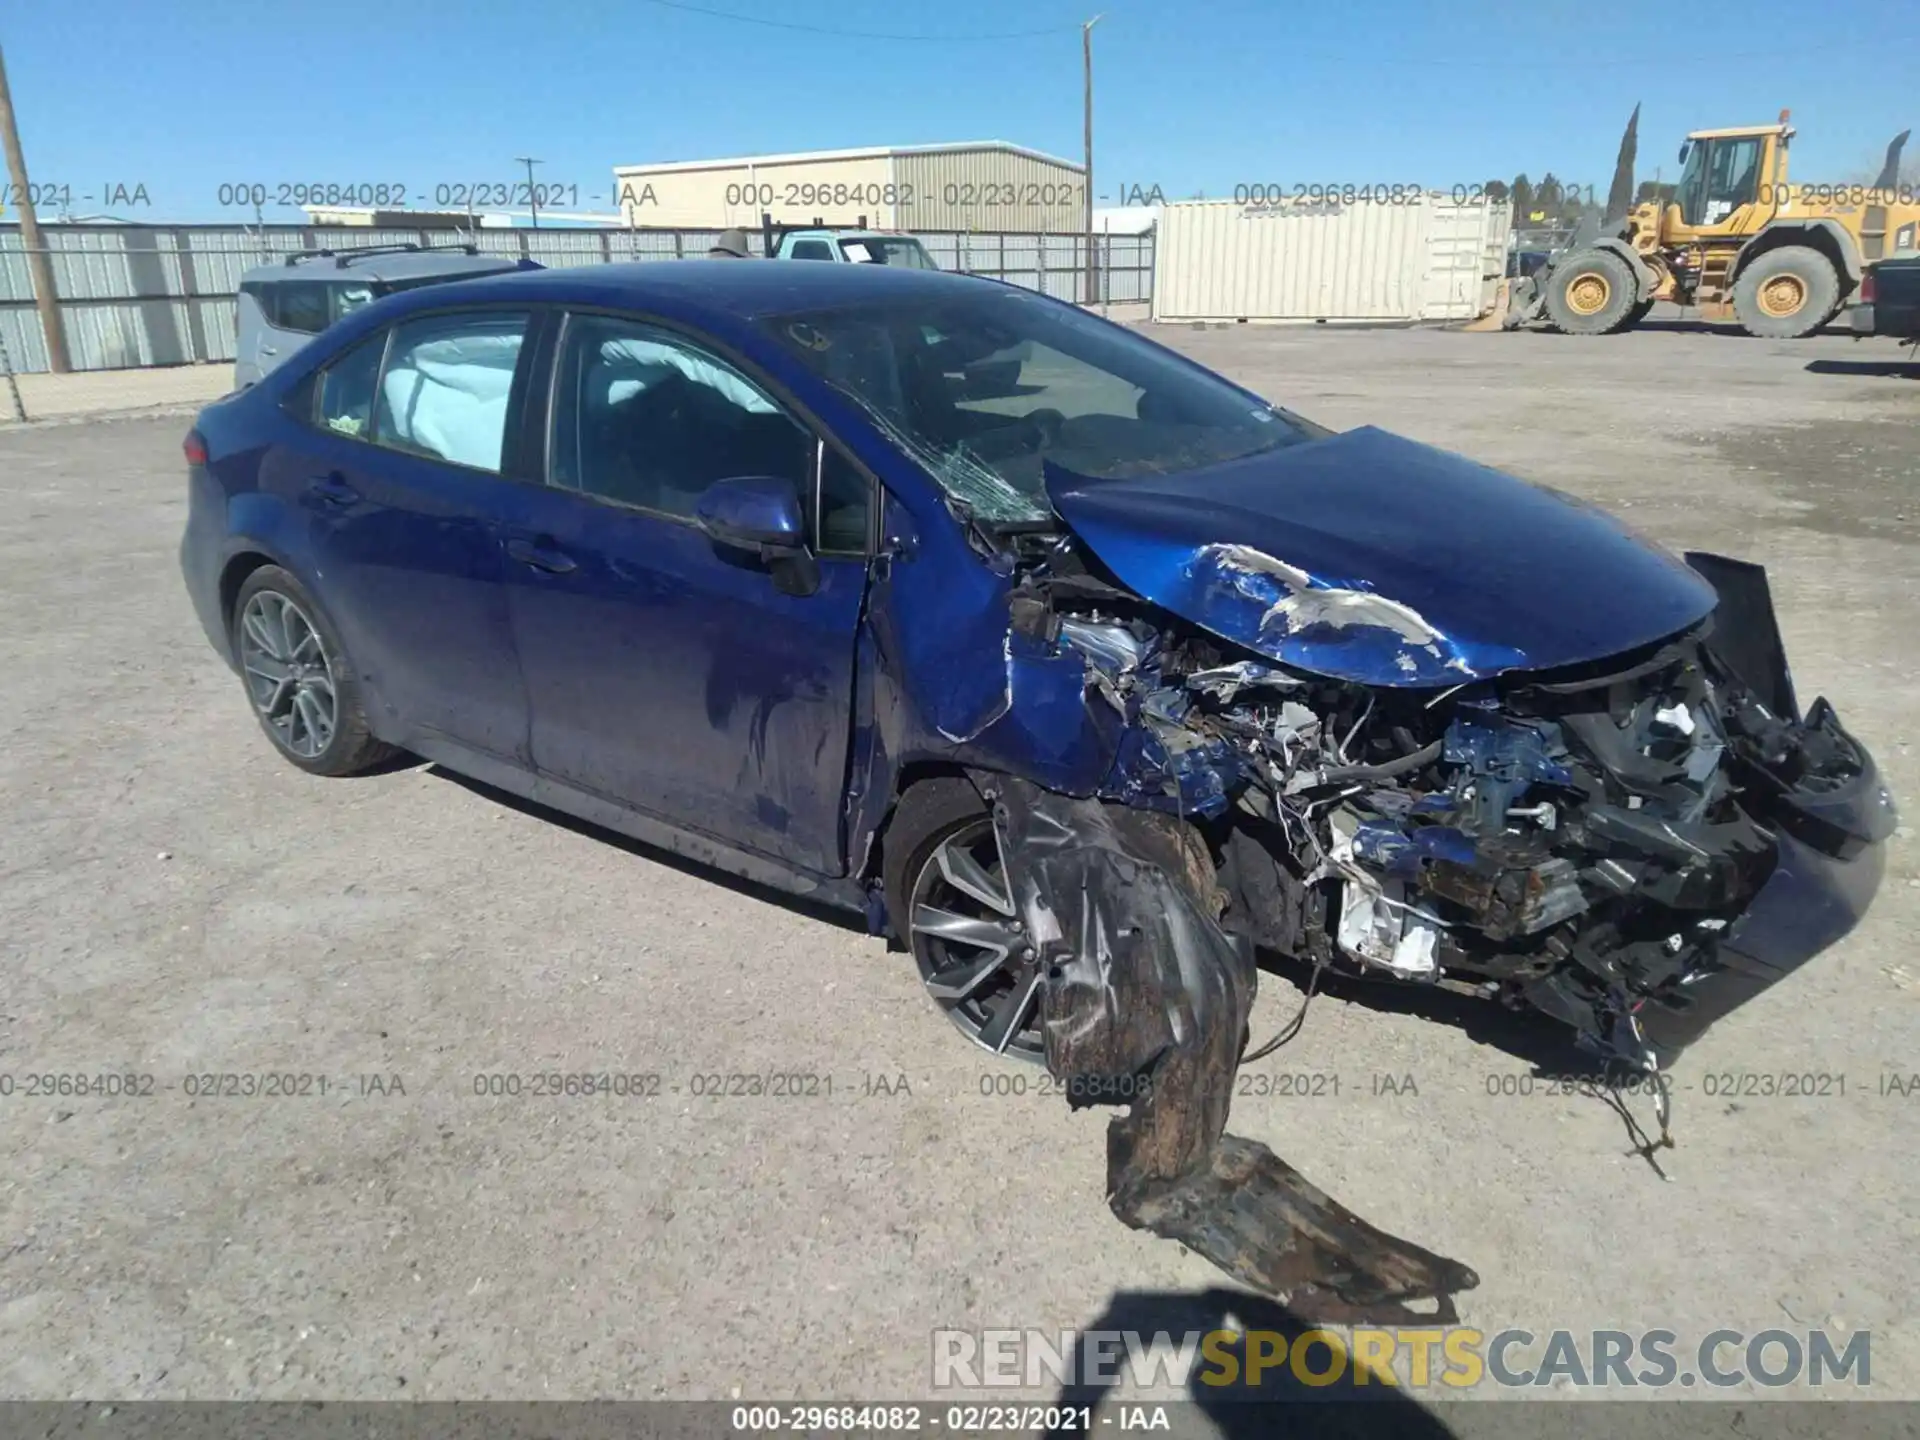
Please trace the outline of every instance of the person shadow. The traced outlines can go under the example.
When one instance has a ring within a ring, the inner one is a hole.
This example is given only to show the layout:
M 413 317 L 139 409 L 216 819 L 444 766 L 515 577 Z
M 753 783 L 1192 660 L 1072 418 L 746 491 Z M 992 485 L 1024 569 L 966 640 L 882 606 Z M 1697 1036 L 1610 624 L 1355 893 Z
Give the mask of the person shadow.
M 1238 1332 L 1232 1342 L 1209 1353 L 1197 1352 L 1186 1383 L 1190 1403 L 1204 1425 L 1172 1423 L 1173 1434 L 1201 1434 L 1209 1428 L 1223 1440 L 1260 1440 L 1272 1436 L 1337 1440 L 1453 1440 L 1457 1433 L 1434 1412 L 1374 1372 L 1370 1383 L 1357 1383 L 1351 1355 L 1333 1384 L 1308 1384 L 1289 1363 L 1257 1364 L 1258 1375 L 1248 1383 L 1247 1335 L 1268 1331 L 1285 1338 L 1288 1361 L 1300 1336 L 1318 1328 L 1275 1300 L 1247 1291 L 1218 1287 L 1195 1292 L 1116 1291 L 1099 1317 L 1077 1333 L 1069 1377 L 1052 1404 L 1064 1413 L 1091 1410 L 1093 1429 L 1129 1428 L 1123 1418 L 1115 1428 L 1110 1412 L 1139 1405 L 1150 1410 L 1161 1401 L 1120 1400 L 1117 1380 L 1088 1379 L 1091 1372 L 1127 1368 L 1122 1365 L 1102 1364 L 1093 1344 L 1102 1332 L 1134 1332 L 1142 1348 L 1152 1347 L 1159 1331 L 1177 1348 L 1183 1336 L 1218 1331 Z M 1315 1378 L 1327 1374 L 1333 1362 L 1323 1343 L 1311 1344 L 1303 1372 Z M 1050 1440 L 1065 1440 L 1093 1433 L 1073 1422 L 1047 1432 Z M 1143 1381 L 1151 1381 L 1150 1364 L 1135 1371 Z M 1219 1354 L 1232 1358 L 1231 1367 L 1215 1362 Z

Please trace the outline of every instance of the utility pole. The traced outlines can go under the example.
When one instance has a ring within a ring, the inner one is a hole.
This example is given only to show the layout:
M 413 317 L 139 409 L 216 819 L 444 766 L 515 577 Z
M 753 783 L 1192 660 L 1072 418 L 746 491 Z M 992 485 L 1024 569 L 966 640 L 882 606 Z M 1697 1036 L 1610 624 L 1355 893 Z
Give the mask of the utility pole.
M 516 157 L 516 160 L 525 165 L 527 169 L 532 228 L 539 228 L 539 211 L 537 193 L 534 178 L 534 167 L 541 162 L 533 157 Z
M 29 179 L 5 72 L 3 54 L 0 54 L 0 142 L 4 143 L 7 164 L 20 216 L 21 234 L 44 338 L 50 372 L 57 374 L 70 373 L 71 367 L 54 290 L 52 269 L 32 203 Z
M 1093 212 L 1093 118 L 1091 36 L 1094 27 L 1104 16 L 1097 15 L 1083 24 L 1083 110 L 1084 180 L 1083 229 L 1085 252 L 1084 303 L 1092 304 L 1096 293 L 1096 271 L 1094 251 Z

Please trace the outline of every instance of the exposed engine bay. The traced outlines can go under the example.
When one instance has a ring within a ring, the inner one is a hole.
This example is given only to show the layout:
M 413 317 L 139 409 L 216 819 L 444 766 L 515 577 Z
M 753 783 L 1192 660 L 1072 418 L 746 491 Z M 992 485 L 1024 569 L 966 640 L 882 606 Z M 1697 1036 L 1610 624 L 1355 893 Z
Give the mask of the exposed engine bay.
M 1229 900 L 1221 926 L 1283 954 L 1355 973 L 1459 989 L 1554 1015 L 1606 1058 L 1649 1071 L 1722 1012 L 1709 981 L 1732 965 L 1721 944 L 1776 870 L 1782 836 L 1843 859 L 1890 831 L 1892 813 L 1866 755 L 1823 700 L 1798 716 L 1760 569 L 1715 557 L 1689 557 L 1723 594 L 1718 611 L 1689 632 L 1631 654 L 1570 670 L 1513 673 L 1439 688 L 1360 685 L 1291 669 L 1257 657 L 1148 605 L 1089 570 L 1069 540 L 1030 543 L 1011 611 L 1027 641 L 1084 655 L 1090 704 L 1110 706 L 1123 729 L 1103 798 L 1187 816 L 1207 840 Z M 1840 802 L 1869 784 L 1881 800 L 1865 825 Z M 1357 620 L 1423 643 L 1412 622 L 1362 613 Z
M 1079 706 L 1113 760 L 1093 793 L 1068 792 L 988 769 L 968 771 L 993 816 L 1018 915 L 1039 954 L 1044 1060 L 1062 1080 L 1147 1079 L 1108 1130 L 1108 1203 L 1123 1222 L 1182 1242 L 1236 1277 L 1326 1321 L 1452 1315 L 1455 1294 L 1478 1283 L 1469 1267 L 1372 1227 L 1314 1187 L 1264 1145 L 1224 1133 L 1256 985 L 1256 946 L 1336 970 L 1465 992 L 1558 1018 L 1609 1066 L 1654 1073 L 1704 1028 L 1847 933 L 1876 889 L 1895 811 L 1870 759 L 1822 699 L 1800 717 L 1761 568 L 1713 556 L 1688 556 L 1719 602 L 1684 632 L 1600 662 L 1466 677 L 1454 684 L 1364 684 L 1278 663 L 1124 589 L 1069 535 L 979 533 L 1010 583 L 1005 716 L 1029 707 L 1065 734 L 1064 711 Z M 1294 639 L 1368 642 L 1376 671 L 1414 678 L 1445 661 L 1444 637 L 1404 606 L 1366 591 L 1332 589 L 1238 546 L 1196 552 L 1178 578 L 1209 577 L 1208 619 L 1252 599 Z

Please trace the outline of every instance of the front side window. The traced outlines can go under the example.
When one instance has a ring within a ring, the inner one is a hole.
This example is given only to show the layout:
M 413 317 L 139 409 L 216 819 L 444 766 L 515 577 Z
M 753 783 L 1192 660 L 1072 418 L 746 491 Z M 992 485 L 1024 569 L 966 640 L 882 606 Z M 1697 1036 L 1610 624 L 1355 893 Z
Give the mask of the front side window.
M 515 371 L 530 318 L 527 313 L 489 311 L 424 317 L 396 326 L 388 360 L 380 381 L 374 439 L 381 445 L 497 473 L 501 466 L 507 414 Z
M 320 373 L 317 421 L 323 428 L 364 439 L 369 434 L 380 365 L 386 341 L 385 331 L 357 344 L 337 358 Z
M 304 334 L 319 334 L 331 323 L 329 286 L 323 282 L 291 281 L 271 287 L 275 304 L 274 319 L 277 328 Z
M 1716 224 L 1726 219 L 1732 212 L 1756 199 L 1762 141 L 1760 137 L 1715 142 L 1710 166 L 1705 224 Z
M 1048 463 L 1089 480 L 1175 474 L 1314 439 L 1326 433 L 1115 326 L 1029 292 L 983 284 L 956 289 L 951 298 L 902 300 L 769 317 L 761 323 L 810 369 L 861 404 L 895 444 L 982 520 L 1030 524 L 1051 518 L 1042 476 Z
M 814 441 L 810 433 L 732 366 L 676 335 L 637 321 L 576 314 L 568 320 L 555 378 L 549 480 L 554 485 L 616 502 L 679 517 L 692 517 L 699 495 L 716 480 L 740 476 L 770 476 L 790 480 L 803 499 L 811 489 Z

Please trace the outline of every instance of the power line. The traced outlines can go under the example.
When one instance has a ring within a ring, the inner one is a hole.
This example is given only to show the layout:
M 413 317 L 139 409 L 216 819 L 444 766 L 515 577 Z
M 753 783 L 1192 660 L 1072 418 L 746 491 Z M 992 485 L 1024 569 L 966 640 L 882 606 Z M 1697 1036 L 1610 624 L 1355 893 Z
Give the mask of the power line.
M 679 0 L 644 0 L 649 4 L 718 19 L 833 37 L 913 42 L 952 43 L 989 42 L 1056 36 L 1078 31 L 1078 24 L 1023 31 L 965 35 L 936 35 L 865 31 L 818 26 L 713 9 Z

